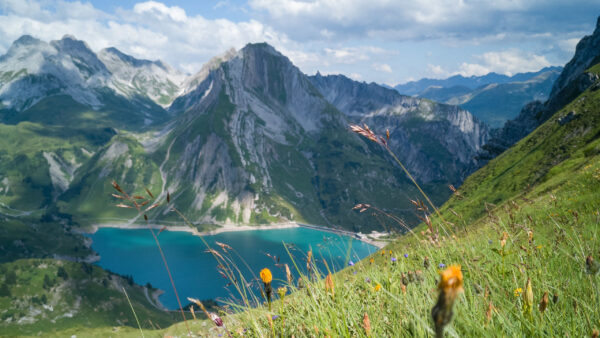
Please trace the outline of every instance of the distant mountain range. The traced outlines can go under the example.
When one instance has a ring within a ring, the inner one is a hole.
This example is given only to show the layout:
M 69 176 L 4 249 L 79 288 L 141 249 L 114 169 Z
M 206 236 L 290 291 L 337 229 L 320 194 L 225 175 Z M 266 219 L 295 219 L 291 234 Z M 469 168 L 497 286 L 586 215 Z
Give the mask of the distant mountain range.
M 197 224 L 252 224 L 294 220 L 356 229 L 381 226 L 350 210 L 358 202 L 374 203 L 409 220 L 416 220 L 408 199 L 418 197 L 415 188 L 381 148 L 348 131 L 349 123 L 367 123 L 380 134 L 390 129 L 392 147 L 439 204 L 449 196 L 448 184 L 459 185 L 466 176 L 479 166 L 475 156 L 488 138 L 490 128 L 459 107 L 401 95 L 384 87 L 359 83 L 343 77 L 308 77 L 268 44 L 250 44 L 239 51 L 230 51 L 210 61 L 197 74 L 187 77 L 160 61 L 138 60 L 111 47 L 95 54 L 85 43 L 70 36 L 47 43 L 26 35 L 17 40 L 0 59 L 0 124 L 5 140 L 0 157 L 0 211 L 15 216 L 41 212 L 46 218 L 67 217 L 81 225 L 100 223 L 123 223 L 135 221 L 134 212 L 113 207 L 110 182 L 113 178 L 128 190 L 148 188 L 161 200 L 169 190 L 173 203 Z M 150 215 L 155 222 L 178 221 L 173 215 L 157 207 Z
M 501 127 L 504 122 L 517 116 L 521 108 L 527 103 L 533 100 L 546 101 L 554 82 L 561 72 L 562 67 L 547 67 L 537 72 L 519 73 L 511 77 L 495 73 L 490 73 L 483 76 L 464 77 L 459 74 L 446 79 L 423 79 L 396 86 L 396 90 L 403 94 L 426 98 L 450 104 L 459 105 L 493 127 Z
M 600 59 L 600 17 L 592 35 L 586 36 L 580 40 L 576 47 L 575 55 L 565 66 L 560 75 L 554 83 L 548 99 L 544 102 L 538 101 L 530 102 L 521 109 L 517 117 L 506 122 L 503 127 L 492 132 L 492 137 L 485 146 L 480 158 L 485 159 L 490 159 L 497 156 L 529 134 L 561 109 L 568 105 L 581 94 L 591 87 L 594 91 L 599 88 L 597 82 L 600 78 L 598 67 Z M 562 123 L 566 123 L 572 119 L 578 118 L 578 111 L 572 110 Z

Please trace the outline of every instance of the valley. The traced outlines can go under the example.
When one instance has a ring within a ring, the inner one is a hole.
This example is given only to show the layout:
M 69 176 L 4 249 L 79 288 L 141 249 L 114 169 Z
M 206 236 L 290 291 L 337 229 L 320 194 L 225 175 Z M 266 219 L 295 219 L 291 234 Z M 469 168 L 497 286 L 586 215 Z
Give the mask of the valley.
M 600 18 L 593 32 L 579 40 L 569 63 L 528 72 L 416 80 L 392 87 L 355 80 L 356 76 L 318 72 L 308 76 L 295 62 L 299 54 L 260 41 L 214 56 L 196 72 L 188 74 L 160 60 L 140 59 L 111 46 L 97 50 L 71 34 L 50 42 L 25 34 L 13 41 L 0 58 L 0 336 L 16 336 L 366 336 L 589 336 L 597 336 L 600 323 L 598 278 L 600 203 Z

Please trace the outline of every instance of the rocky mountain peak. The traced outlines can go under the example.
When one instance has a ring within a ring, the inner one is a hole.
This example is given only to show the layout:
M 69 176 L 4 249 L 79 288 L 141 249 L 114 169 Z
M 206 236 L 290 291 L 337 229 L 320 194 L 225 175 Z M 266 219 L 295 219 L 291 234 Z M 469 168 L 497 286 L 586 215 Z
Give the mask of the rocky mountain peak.
M 566 65 L 561 74 L 554 84 L 550 97 L 555 96 L 571 82 L 583 73 L 586 69 L 600 61 L 600 16 L 597 21 L 597 25 L 592 35 L 586 36 L 579 41 L 576 47 L 575 55 L 573 57 Z

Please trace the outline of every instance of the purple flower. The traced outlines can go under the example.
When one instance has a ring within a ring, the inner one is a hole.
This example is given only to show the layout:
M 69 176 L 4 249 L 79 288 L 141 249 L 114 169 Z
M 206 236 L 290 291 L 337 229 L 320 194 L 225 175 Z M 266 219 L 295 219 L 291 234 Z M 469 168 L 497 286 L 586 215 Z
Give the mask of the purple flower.
M 223 322 L 221 318 L 217 315 L 214 313 L 209 313 L 210 317 L 210 319 L 214 322 L 216 326 L 221 327 L 223 326 Z
M 354 263 L 351 259 L 348 263 L 349 266 L 354 266 Z
M 488 240 L 488 244 L 492 245 L 491 244 L 493 243 L 492 240 Z
M 278 315 L 273 315 L 272 318 L 274 320 L 278 319 L 280 316 Z
M 396 262 L 397 261 L 396 257 L 392 257 L 391 260 L 392 262 Z
M 439 266 L 440 269 L 443 268 L 447 267 L 446 266 L 444 263 L 440 263 Z
M 357 271 L 354 271 L 353 274 L 356 275 L 357 273 Z
M 406 252 L 404 255 L 405 258 L 408 258 L 408 254 Z

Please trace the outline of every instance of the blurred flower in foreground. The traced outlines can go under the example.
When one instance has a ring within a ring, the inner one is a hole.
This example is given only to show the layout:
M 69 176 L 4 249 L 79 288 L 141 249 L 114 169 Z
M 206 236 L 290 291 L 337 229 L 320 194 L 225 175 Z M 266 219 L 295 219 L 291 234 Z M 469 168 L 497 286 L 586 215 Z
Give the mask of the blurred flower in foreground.
M 456 298 L 463 290 L 463 277 L 460 265 L 452 265 L 440 273 L 440 281 L 438 285 L 439 292 L 438 301 L 432 309 L 431 313 L 435 327 L 436 337 L 443 337 L 444 328 L 451 320 L 453 316 L 453 305 Z
M 269 308 L 269 312 L 271 309 L 271 301 L 272 289 L 271 285 L 272 277 L 271 271 L 267 268 L 264 268 L 264 269 L 260 271 L 260 277 L 264 284 L 264 290 L 267 297 L 268 304 Z

